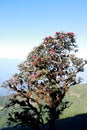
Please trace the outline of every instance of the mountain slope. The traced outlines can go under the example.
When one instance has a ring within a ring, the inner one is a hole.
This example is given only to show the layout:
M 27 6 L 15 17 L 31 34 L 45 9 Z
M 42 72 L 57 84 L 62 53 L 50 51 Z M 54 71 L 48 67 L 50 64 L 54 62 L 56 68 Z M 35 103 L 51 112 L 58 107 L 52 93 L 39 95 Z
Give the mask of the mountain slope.
M 76 85 L 71 87 L 67 93 L 64 100 L 67 100 L 71 102 L 69 103 L 72 103 L 70 107 L 65 109 L 63 113 L 60 118 L 58 128 L 59 126 L 62 127 L 68 125 L 69 125 L 70 122 L 72 127 L 73 122 L 77 123 L 77 119 L 76 121 L 77 117 L 79 120 L 80 121 L 80 118 L 83 117 L 85 118 L 83 119 L 81 119 L 81 121 L 83 120 L 84 122 L 87 120 L 85 120 L 87 117 L 87 113 L 86 115 L 87 111 L 87 84 L 84 85 L 80 84 L 81 85 Z M 5 109 L 4 111 L 0 111 L 0 128 L 2 128 L 6 127 L 6 126 L 7 110 Z M 2 107 L 9 101 L 9 97 L 0 97 L 0 107 Z M 82 116 L 77 116 L 77 115 L 81 115 Z M 72 129 L 68 129 L 66 130 L 70 130 Z M 62 130 L 62 129 L 63 128 L 59 129 Z M 64 128 L 63 130 L 65 130 Z
M 70 88 L 65 97 L 65 99 L 69 101 L 71 104 L 71 106 L 69 108 L 65 109 L 62 115 L 61 114 L 61 118 L 73 117 L 74 116 L 78 114 L 80 114 L 87 113 L 87 84 L 83 84 L 85 85 L 81 84 L 79 85 L 74 85 L 74 86 Z

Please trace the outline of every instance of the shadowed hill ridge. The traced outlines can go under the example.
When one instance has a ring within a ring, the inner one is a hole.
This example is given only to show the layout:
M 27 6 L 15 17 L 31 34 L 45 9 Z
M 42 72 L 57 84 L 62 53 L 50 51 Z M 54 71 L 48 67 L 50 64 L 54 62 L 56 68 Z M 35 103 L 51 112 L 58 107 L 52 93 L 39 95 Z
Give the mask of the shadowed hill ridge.
M 74 116 L 74 117 L 62 119 L 57 122 L 56 123 L 56 130 L 87 130 L 87 114 L 81 114 Z M 0 130 L 22 130 L 20 129 L 25 130 L 32 130 L 32 128 L 30 127 L 22 127 L 24 128 L 20 127 L 8 127 L 10 128 L 5 128 Z M 44 128 L 44 130 L 49 130 L 49 126 L 47 125 L 45 125 Z M 43 130 L 42 128 L 41 130 Z

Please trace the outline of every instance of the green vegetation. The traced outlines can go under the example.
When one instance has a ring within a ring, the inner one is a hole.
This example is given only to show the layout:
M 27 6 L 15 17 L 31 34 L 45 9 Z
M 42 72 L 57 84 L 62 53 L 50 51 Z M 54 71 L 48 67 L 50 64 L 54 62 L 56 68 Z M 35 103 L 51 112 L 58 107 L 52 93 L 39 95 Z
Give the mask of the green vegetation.
M 69 108 L 66 108 L 61 116 L 61 118 L 73 117 L 74 116 L 78 114 L 80 114 L 87 113 L 87 85 L 83 85 L 82 84 L 78 85 L 74 85 L 74 87 L 71 87 L 67 93 L 65 97 L 65 99 L 70 101 L 71 105 Z
M 0 109 L 1 107 L 0 112 L 0 128 L 8 126 L 6 125 L 7 117 L 7 110 L 5 109 L 4 111 L 3 109 L 5 105 L 9 102 L 9 97 L 5 96 L 7 97 L 0 97 Z
M 61 119 L 75 116 L 75 115 L 87 113 L 87 85 L 83 85 L 79 84 L 81 85 L 75 85 L 70 88 L 66 95 L 64 100 L 67 99 L 65 100 L 69 100 L 70 103 L 72 103 L 70 107 L 65 109 L 63 113 L 60 118 L 61 118 Z M 9 111 L 13 111 L 11 110 L 6 111 L 8 110 L 6 109 L 2 111 L 0 111 L 0 128 L 3 128 L 7 126 L 6 124 L 7 118 L 7 112 Z M 9 101 L 9 97 L 0 97 L 0 108 L 1 106 L 4 107 Z

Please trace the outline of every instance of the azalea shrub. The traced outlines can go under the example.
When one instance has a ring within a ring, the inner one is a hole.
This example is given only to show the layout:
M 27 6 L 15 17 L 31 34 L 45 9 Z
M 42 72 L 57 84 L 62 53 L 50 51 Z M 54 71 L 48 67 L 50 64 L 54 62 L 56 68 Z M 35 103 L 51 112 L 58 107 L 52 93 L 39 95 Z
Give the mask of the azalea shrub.
M 75 40 L 75 34 L 72 32 L 66 32 L 68 33 L 60 32 L 56 32 L 54 36 L 50 36 L 46 37 L 40 45 L 34 48 L 32 52 L 29 53 L 25 61 L 19 65 L 19 67 L 20 73 L 16 74 L 14 74 L 12 78 L 4 82 L 3 86 L 8 86 L 15 92 L 12 96 L 9 103 L 6 107 L 7 108 L 14 106 L 15 111 L 12 112 L 14 113 L 9 113 L 8 121 L 16 125 L 29 126 L 27 125 L 32 126 L 33 129 L 38 129 L 38 130 L 42 127 L 44 127 L 44 124 L 48 123 L 49 125 L 49 129 L 55 130 L 55 123 L 59 118 L 64 109 L 68 107 L 68 101 L 63 101 L 64 97 L 70 86 L 80 83 L 80 78 L 77 79 L 77 76 L 78 72 L 82 71 L 84 66 L 87 62 L 85 61 L 81 58 L 76 57 L 75 54 L 78 50 L 78 47 Z M 19 112 L 17 108 L 21 108 Z M 16 110 L 15 106 L 17 106 Z

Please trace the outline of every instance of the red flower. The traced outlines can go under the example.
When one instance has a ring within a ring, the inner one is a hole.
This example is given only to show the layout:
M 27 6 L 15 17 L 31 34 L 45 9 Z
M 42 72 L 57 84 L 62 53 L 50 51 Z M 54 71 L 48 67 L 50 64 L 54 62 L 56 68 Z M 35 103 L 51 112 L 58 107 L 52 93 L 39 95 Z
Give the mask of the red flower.
M 31 65 L 34 65 L 35 63 L 36 62 L 31 62 Z
M 49 40 L 49 37 L 46 37 L 45 40 Z
M 35 59 L 36 59 L 36 56 L 33 55 L 32 58 Z
M 49 60 L 51 58 L 48 54 L 47 57 Z
M 58 32 L 56 32 L 56 35 L 61 34 Z
M 60 39 L 64 38 L 64 35 L 60 35 Z
M 67 35 L 71 35 L 73 38 L 75 36 L 73 32 L 67 32 Z
M 52 38 L 52 36 L 49 36 L 45 38 L 45 43 L 47 44 L 51 43 L 49 42 Z
M 15 83 L 17 80 L 17 78 L 15 76 L 13 80 Z
M 37 73 L 36 74 L 31 76 L 31 78 L 35 78 L 39 76 L 41 74 Z
M 53 54 L 54 52 L 54 50 L 52 48 L 49 52 L 51 53 L 49 54 Z
M 52 36 L 49 36 L 49 39 L 52 39 Z
M 44 39 L 48 41 L 50 39 L 52 39 L 52 36 L 49 36 Z

